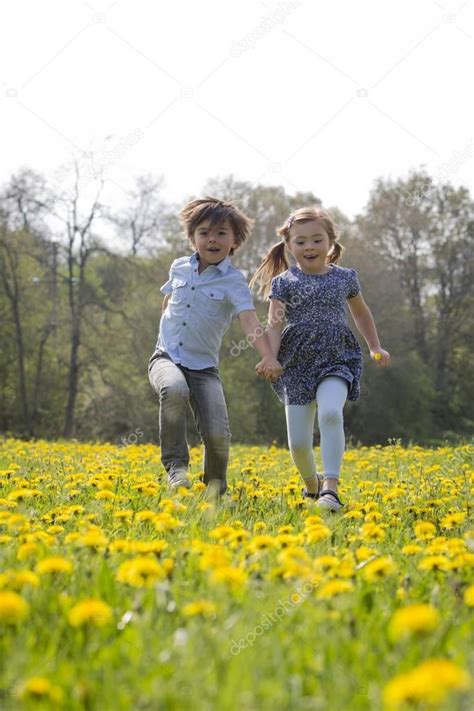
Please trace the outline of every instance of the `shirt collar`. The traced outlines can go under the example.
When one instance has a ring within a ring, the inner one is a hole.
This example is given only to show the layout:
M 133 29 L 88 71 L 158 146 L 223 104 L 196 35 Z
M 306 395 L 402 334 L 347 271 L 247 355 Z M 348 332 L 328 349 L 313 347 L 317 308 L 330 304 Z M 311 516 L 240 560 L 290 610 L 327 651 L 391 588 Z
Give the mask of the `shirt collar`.
M 227 272 L 231 265 L 230 257 L 228 256 L 219 263 L 214 265 L 223 275 Z M 199 263 L 199 256 L 196 250 L 190 258 L 190 261 L 192 264 Z

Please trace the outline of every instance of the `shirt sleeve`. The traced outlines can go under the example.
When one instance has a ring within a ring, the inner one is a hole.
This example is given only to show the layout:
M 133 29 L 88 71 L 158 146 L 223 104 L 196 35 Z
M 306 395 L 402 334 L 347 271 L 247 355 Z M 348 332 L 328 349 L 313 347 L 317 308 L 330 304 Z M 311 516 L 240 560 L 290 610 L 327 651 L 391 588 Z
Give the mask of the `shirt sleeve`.
M 270 292 L 268 297 L 271 299 L 273 298 L 279 300 L 283 303 L 287 301 L 287 290 L 285 281 L 279 276 L 277 276 L 272 279 Z
M 359 282 L 358 275 L 355 269 L 350 269 L 349 272 L 348 289 L 347 298 L 352 298 L 358 295 L 361 290 L 360 284 Z
M 243 274 L 233 287 L 229 296 L 233 307 L 233 316 L 236 316 L 243 311 L 248 310 L 255 310 L 250 289 Z
M 173 273 L 172 275 L 174 263 L 174 261 L 170 268 L 169 273 L 169 277 L 168 279 L 160 288 L 161 293 L 166 294 L 170 294 L 172 293 L 172 289 L 171 285 L 173 280 Z

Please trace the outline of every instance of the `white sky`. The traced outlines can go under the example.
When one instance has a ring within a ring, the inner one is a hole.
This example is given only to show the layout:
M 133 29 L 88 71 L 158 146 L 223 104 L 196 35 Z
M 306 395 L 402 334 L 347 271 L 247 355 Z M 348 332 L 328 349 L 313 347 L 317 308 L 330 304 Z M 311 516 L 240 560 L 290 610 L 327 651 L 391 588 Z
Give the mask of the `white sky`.
M 111 165 L 106 172 L 110 202 L 119 207 L 125 202 L 134 176 L 148 172 L 165 177 L 166 198 L 180 202 L 201 190 L 207 178 L 230 174 L 257 183 L 283 185 L 287 191 L 312 190 L 327 207 L 337 205 L 351 217 L 364 207 L 375 177 L 406 176 L 409 170 L 424 165 L 436 177 L 441 171 L 456 184 L 473 185 L 472 132 L 473 2 L 393 0 L 258 1 L 242 0 L 144 0 L 42 1 L 12 0 L 3 3 L 0 24 L 0 180 L 3 184 L 20 166 L 30 166 L 51 178 L 59 166 L 70 158 L 72 150 L 94 151 Z M 105 155 L 137 130 L 142 136 L 118 158 Z

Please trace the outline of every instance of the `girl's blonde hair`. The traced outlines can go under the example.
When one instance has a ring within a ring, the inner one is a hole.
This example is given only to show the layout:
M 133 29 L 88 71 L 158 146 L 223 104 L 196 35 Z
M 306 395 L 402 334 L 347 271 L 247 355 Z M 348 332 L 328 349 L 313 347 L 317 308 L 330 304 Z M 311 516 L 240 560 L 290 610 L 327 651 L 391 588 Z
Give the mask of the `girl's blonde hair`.
M 291 229 L 295 223 L 301 224 L 315 220 L 320 221 L 329 238 L 331 248 L 328 254 L 328 264 L 337 264 L 343 252 L 344 248 L 337 238 L 336 227 L 329 213 L 318 207 L 305 207 L 292 212 L 285 221 L 277 230 L 277 234 L 281 236 L 282 240 L 276 244 L 268 251 L 250 282 L 250 288 L 258 284 L 258 294 L 266 298 L 270 292 L 271 282 L 274 277 L 288 269 L 289 265 L 286 247 L 289 241 Z

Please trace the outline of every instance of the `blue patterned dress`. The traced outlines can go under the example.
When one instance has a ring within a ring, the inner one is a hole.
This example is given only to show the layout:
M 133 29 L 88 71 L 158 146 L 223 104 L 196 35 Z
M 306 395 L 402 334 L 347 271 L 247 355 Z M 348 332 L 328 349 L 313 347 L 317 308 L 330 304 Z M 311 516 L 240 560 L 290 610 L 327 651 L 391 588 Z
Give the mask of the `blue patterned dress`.
M 311 275 L 294 266 L 272 280 L 270 298 L 278 299 L 285 305 L 287 325 L 283 329 L 278 359 L 283 368 L 283 375 L 271 385 L 282 403 L 294 405 L 305 405 L 315 400 L 318 386 L 325 377 L 338 376 L 349 382 L 348 400 L 358 400 L 360 393 L 360 380 L 362 369 L 362 353 L 359 343 L 347 323 L 346 300 L 357 295 L 361 291 L 356 270 L 332 265 L 327 273 L 319 275 Z

